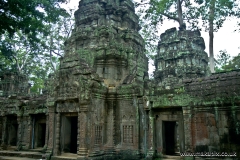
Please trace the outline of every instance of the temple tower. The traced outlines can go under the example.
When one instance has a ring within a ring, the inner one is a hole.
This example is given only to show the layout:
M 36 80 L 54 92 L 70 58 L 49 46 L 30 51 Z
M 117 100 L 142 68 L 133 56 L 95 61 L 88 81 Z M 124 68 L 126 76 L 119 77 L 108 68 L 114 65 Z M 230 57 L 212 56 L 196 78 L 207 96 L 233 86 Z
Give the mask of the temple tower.
M 142 38 L 138 33 L 139 27 L 137 15 L 134 12 L 134 3 L 130 0 L 81 0 L 79 3 L 79 8 L 75 13 L 76 24 L 71 37 L 66 43 L 66 52 L 64 58 L 71 57 L 75 57 L 77 56 L 85 60 L 89 66 L 93 67 L 97 74 L 104 79 L 105 86 L 117 86 L 123 83 L 128 75 L 137 75 L 138 79 L 142 79 L 147 72 L 147 59 L 144 53 L 144 42 Z M 61 64 L 64 64 L 63 60 Z
M 75 27 L 70 38 L 65 43 L 66 47 L 65 54 L 60 60 L 60 68 L 54 82 L 58 85 L 52 89 L 48 101 L 48 108 L 54 112 L 49 113 L 50 118 L 55 127 L 54 133 L 50 133 L 50 138 L 55 139 L 47 145 L 52 147 L 54 156 L 60 156 L 70 152 L 77 155 L 79 159 L 88 157 L 92 159 L 96 158 L 113 159 L 120 156 L 122 160 L 131 157 L 139 158 L 143 140 L 139 139 L 140 128 L 139 109 L 143 107 L 144 81 L 148 79 L 148 60 L 144 53 L 144 41 L 138 32 L 140 28 L 138 24 L 138 18 L 134 11 L 134 3 L 130 0 L 80 0 L 78 9 L 75 13 Z M 74 130 L 77 125 L 78 129 Z M 69 137 L 71 135 L 76 138 Z
M 201 36 L 200 31 L 196 31 L 182 30 L 177 31 L 175 27 L 167 30 L 161 35 L 161 39 L 158 44 L 158 52 L 155 58 L 155 62 L 156 70 L 154 75 L 159 85 L 164 86 L 169 89 L 174 84 L 181 83 L 183 78 L 197 78 L 206 76 L 208 73 L 208 56 L 205 51 L 205 44 L 203 39 Z

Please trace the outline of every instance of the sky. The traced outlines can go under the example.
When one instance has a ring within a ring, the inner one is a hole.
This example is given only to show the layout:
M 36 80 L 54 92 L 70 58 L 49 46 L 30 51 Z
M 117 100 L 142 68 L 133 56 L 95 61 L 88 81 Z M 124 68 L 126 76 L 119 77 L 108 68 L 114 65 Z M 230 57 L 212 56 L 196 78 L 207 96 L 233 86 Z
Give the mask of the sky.
M 224 22 L 223 27 L 218 30 L 218 32 L 214 32 L 214 55 L 216 59 L 216 56 L 219 52 L 221 50 L 225 50 L 232 56 L 237 56 L 240 51 L 240 32 L 234 32 L 234 29 L 236 29 L 237 21 L 236 19 L 229 19 Z M 161 27 L 158 29 L 160 29 L 159 32 L 162 33 L 166 30 L 173 27 L 177 27 L 178 29 L 178 24 L 173 22 L 174 21 L 165 21 Z M 206 48 L 205 50 L 208 54 L 209 46 L 209 37 L 208 32 L 202 31 L 201 30 L 201 35 L 204 39 Z M 69 3 L 65 6 L 63 7 L 66 8 L 77 9 L 78 7 L 79 0 L 69 0 Z M 152 71 L 154 68 L 152 65 L 153 62 L 151 60 L 149 66 L 150 73 L 152 73 Z

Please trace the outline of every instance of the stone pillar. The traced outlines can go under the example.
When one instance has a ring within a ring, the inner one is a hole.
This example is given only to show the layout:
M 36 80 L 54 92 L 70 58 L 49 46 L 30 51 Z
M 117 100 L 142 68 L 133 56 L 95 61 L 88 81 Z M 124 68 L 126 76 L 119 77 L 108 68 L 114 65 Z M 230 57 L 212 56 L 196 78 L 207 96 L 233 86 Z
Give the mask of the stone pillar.
M 107 103 L 106 118 L 106 137 L 106 143 L 104 147 L 105 149 L 105 154 L 104 159 L 108 160 L 109 159 L 117 159 L 115 151 L 115 109 L 116 105 L 115 88 L 111 89 L 113 90 L 109 89 L 109 93 L 112 93 L 108 95 Z
M 155 125 L 154 127 L 155 118 L 152 113 L 152 110 L 150 110 L 149 113 L 149 132 L 148 139 L 149 137 L 148 142 L 148 148 L 147 155 L 147 159 L 152 159 L 154 155 L 155 150 L 154 139 L 155 127 L 154 129 Z
M 108 108 L 107 123 L 107 147 L 111 147 L 110 148 L 114 146 L 114 129 L 115 131 L 114 122 L 114 117 L 115 119 L 114 114 L 113 103 L 114 103 L 113 101 L 109 101 L 108 104 Z
M 55 113 L 54 110 L 55 112 L 54 106 L 48 106 L 48 128 L 49 132 L 48 133 L 49 135 L 47 147 L 47 154 L 51 155 L 53 151 L 53 146 L 54 132 L 54 128 L 55 124 L 54 126 Z
M 30 116 L 28 114 L 24 114 L 26 115 L 23 115 L 22 120 L 22 131 L 21 135 L 22 141 L 22 149 L 24 150 L 29 149 L 30 140 L 31 140 L 30 138 L 29 125 L 28 126 L 29 118 Z
M 46 130 L 45 143 L 44 148 L 47 148 L 48 143 L 48 139 L 49 135 L 48 136 L 49 132 L 49 116 L 50 115 L 46 114 Z
M 20 150 L 22 149 L 22 136 L 23 132 L 22 121 L 22 116 L 17 116 L 17 122 L 18 126 L 17 135 L 17 149 Z
M 189 107 L 183 107 L 183 118 L 184 128 L 185 138 L 184 136 L 185 140 L 185 147 L 184 152 L 191 152 L 193 151 L 192 144 L 191 128 L 191 108 Z
M 57 113 L 56 116 L 56 124 L 55 128 L 56 126 L 55 130 L 56 128 L 55 133 L 55 140 L 53 152 L 53 155 L 59 155 L 60 153 L 60 113 Z
M 2 130 L 2 143 L 0 149 L 1 150 L 2 149 L 6 149 L 7 145 L 6 141 L 7 142 L 6 136 L 7 138 L 7 116 L 3 116 L 2 123 L 3 123 Z
M 78 114 L 78 140 L 79 146 L 77 154 L 78 154 L 78 159 L 80 159 L 86 157 L 88 153 L 86 142 L 87 120 L 87 111 L 86 113 L 88 106 L 86 105 L 84 105 L 80 107 L 80 112 Z
M 32 136 L 33 124 L 32 119 L 30 115 L 28 115 L 27 120 L 27 127 L 28 127 L 26 135 L 27 137 L 26 145 L 26 149 L 31 149 L 32 147 L 32 142 L 31 144 L 32 140 L 32 138 L 33 134 Z

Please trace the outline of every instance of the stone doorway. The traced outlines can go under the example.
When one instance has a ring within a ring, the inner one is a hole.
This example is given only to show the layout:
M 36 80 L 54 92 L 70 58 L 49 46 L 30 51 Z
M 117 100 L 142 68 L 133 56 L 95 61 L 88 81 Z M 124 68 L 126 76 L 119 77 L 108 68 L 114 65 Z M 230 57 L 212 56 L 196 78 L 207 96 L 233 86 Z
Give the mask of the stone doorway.
M 64 153 L 77 153 L 77 144 L 78 126 L 78 116 L 72 115 L 64 115 L 62 116 L 61 133 L 61 152 Z
M 6 134 L 7 138 L 7 144 L 11 146 L 17 146 L 17 137 L 18 129 L 17 116 L 11 115 L 12 116 L 8 116 L 7 119 L 7 134 L 6 132 L 7 136 Z
M 173 155 L 175 154 L 176 142 L 176 121 L 163 121 L 163 146 L 165 150 L 165 154 L 168 155 Z
M 32 149 L 36 148 L 40 148 L 44 147 L 45 143 L 46 133 L 46 116 L 44 114 L 40 114 L 38 115 L 33 115 L 32 118 L 33 123 L 32 136 Z

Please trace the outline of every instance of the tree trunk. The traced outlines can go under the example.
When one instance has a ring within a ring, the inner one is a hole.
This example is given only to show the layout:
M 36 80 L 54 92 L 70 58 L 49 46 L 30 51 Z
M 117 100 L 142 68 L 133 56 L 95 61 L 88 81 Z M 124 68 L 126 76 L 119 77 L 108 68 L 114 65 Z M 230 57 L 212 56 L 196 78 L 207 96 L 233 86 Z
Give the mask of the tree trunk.
M 177 13 L 178 15 L 179 23 L 180 29 L 183 25 L 183 20 L 182 7 L 182 2 L 179 0 L 177 0 Z
M 214 60 L 213 44 L 214 32 L 213 34 L 214 30 L 213 25 L 215 10 L 215 4 L 216 0 L 211 0 L 210 4 L 210 8 L 209 23 L 209 53 L 210 69 L 211 73 L 214 73 L 215 72 L 214 67 L 215 67 Z

